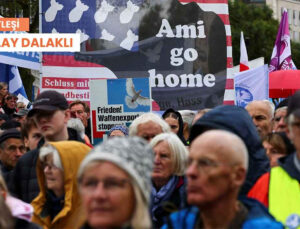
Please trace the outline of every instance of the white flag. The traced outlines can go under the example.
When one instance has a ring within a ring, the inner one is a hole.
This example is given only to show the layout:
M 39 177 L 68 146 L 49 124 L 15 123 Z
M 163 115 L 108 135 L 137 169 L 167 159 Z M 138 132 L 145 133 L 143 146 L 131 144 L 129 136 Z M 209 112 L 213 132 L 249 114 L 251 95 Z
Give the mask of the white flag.
M 239 106 L 244 107 L 250 102 L 256 100 L 261 100 L 268 99 L 269 97 L 269 86 L 268 67 L 269 66 L 265 65 L 250 70 L 238 73 L 235 76 L 235 83 L 236 101 L 236 105 Z
M 244 39 L 243 32 L 241 32 L 240 45 L 240 72 L 244 71 L 249 70 L 248 58 L 247 51 Z

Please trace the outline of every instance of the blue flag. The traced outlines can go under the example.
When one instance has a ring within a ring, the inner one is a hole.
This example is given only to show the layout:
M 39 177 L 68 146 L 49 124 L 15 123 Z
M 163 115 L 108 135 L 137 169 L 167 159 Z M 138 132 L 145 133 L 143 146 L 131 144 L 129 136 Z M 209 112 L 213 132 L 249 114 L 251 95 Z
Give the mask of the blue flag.
M 265 65 L 256 68 L 238 73 L 235 76 L 235 81 L 236 101 L 236 105 L 241 107 L 245 107 L 246 105 L 252 101 L 257 100 L 264 100 L 269 98 L 269 88 L 268 67 L 269 66 Z
M 15 66 L 4 64 L 0 64 L 0 82 L 6 82 L 8 85 L 8 89 L 10 93 L 17 95 L 21 94 L 21 95 L 27 99 L 29 99 L 28 98 L 21 79 L 18 68 Z

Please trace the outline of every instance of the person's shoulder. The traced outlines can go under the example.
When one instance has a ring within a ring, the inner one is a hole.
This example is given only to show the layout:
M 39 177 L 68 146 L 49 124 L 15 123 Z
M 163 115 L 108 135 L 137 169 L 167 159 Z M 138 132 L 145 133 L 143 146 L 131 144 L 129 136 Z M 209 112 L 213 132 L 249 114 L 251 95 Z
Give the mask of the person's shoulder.
M 197 207 L 193 206 L 192 207 L 186 208 L 180 211 L 172 213 L 167 219 L 166 224 L 161 227 L 165 229 L 170 228 L 185 228 L 187 229 L 194 228 L 196 223 L 199 211 Z
M 285 227 L 281 224 L 281 223 L 266 217 L 260 217 L 262 218 L 257 218 L 246 220 L 242 228 L 245 229 L 253 229 L 251 228 L 260 229 L 270 228 L 273 229 L 281 229 Z

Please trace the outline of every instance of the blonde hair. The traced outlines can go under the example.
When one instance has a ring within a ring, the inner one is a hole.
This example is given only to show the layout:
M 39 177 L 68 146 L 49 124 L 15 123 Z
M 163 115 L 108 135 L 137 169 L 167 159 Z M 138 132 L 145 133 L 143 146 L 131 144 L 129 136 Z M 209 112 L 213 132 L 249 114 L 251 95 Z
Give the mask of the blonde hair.
M 149 207 L 146 200 L 143 197 L 139 188 L 134 181 L 132 184 L 135 196 L 135 209 L 132 217 L 130 221 L 130 226 L 135 229 L 136 228 L 146 229 L 147 228 L 151 228 L 152 224 L 151 226 L 152 223 L 149 212 Z
M 163 141 L 166 141 L 170 149 L 171 153 L 171 158 L 173 170 L 173 174 L 180 176 L 184 175 L 187 165 L 188 155 L 188 151 L 187 149 L 182 142 L 178 137 L 178 136 L 173 133 L 161 133 L 153 138 L 150 143 L 151 147 L 153 148 L 158 144 Z

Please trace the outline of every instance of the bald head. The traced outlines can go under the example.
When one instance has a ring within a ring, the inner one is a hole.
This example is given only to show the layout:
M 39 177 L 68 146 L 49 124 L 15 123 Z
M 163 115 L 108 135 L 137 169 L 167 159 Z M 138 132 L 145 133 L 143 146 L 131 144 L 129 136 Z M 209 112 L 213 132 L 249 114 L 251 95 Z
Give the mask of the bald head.
M 191 146 L 191 151 L 199 149 L 208 149 L 212 152 L 219 155 L 222 162 L 237 165 L 241 165 L 246 171 L 248 168 L 248 151 L 244 143 L 241 138 L 234 134 L 230 132 L 222 130 L 211 130 L 205 132 L 194 140 Z

